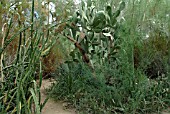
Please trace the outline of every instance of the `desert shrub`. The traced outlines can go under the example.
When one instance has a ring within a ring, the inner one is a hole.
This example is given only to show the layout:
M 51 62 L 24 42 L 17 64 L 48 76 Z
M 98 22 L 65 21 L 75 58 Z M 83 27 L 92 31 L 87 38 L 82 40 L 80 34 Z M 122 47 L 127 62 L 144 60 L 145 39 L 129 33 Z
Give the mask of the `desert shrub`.
M 64 43 L 63 38 L 60 34 L 59 36 L 60 33 L 64 31 L 66 24 L 67 20 L 68 22 L 68 17 L 74 12 L 75 8 L 74 2 L 71 0 L 64 1 L 58 0 L 57 2 L 54 0 L 53 0 L 49 2 L 45 1 L 44 2 L 41 6 L 42 6 L 42 12 L 41 17 L 45 18 L 44 19 L 44 24 L 49 26 L 51 27 L 50 32 L 49 30 L 50 35 L 49 39 L 53 41 L 55 38 L 55 42 L 50 50 L 46 49 L 48 50 L 46 55 L 42 58 L 43 68 L 42 66 L 43 72 L 43 77 L 46 78 L 53 77 L 54 74 L 58 66 L 66 60 L 64 59 L 69 52 L 68 51 L 66 47 L 70 45 L 68 43 Z M 46 28 L 44 25 L 44 30 L 46 30 Z
M 159 76 L 165 75 L 168 71 L 167 66 L 169 66 L 168 61 L 169 52 L 167 51 L 169 50 L 168 45 L 169 40 L 168 36 L 163 35 L 158 32 L 155 32 L 154 36 L 152 35 L 147 39 L 145 39 L 135 44 L 134 49 L 134 67 L 136 68 L 140 68 L 144 70 L 147 76 L 151 78 L 155 78 Z

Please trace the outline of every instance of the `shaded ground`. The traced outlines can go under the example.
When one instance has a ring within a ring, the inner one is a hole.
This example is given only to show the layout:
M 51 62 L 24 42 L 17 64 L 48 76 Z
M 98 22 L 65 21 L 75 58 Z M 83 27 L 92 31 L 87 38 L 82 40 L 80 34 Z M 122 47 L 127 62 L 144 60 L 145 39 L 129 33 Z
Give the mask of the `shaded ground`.
M 161 113 L 163 114 L 170 114 L 170 106 L 169 109 L 166 110 Z
M 75 110 L 73 109 L 67 109 L 65 108 L 66 104 L 62 102 L 56 102 L 52 99 L 49 99 L 42 111 L 42 114 L 76 114 Z M 46 99 L 47 95 L 45 93 L 45 89 L 49 87 L 51 84 L 53 82 L 48 79 L 42 81 L 41 94 L 42 102 Z

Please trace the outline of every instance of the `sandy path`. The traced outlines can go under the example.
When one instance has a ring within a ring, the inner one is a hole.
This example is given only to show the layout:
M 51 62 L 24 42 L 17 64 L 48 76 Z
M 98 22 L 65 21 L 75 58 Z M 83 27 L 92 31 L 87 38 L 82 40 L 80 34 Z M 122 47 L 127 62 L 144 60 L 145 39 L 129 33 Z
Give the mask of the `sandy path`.
M 63 103 L 61 102 L 57 102 L 53 101 L 55 100 L 49 99 L 46 104 L 42 111 L 42 114 L 76 114 L 75 110 L 73 109 L 66 109 L 63 107 Z M 52 82 L 48 79 L 44 80 L 42 82 L 41 92 L 41 96 L 42 102 L 44 101 L 47 96 L 45 93 L 45 88 L 48 88 L 51 84 Z

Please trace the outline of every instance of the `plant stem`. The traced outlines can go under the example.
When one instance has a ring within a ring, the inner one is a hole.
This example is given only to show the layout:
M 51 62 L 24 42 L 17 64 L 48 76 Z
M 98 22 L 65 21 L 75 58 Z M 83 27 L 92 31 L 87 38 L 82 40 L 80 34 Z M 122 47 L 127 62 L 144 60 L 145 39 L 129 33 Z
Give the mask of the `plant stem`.
M 1 78 L 0 78 L 3 83 L 4 80 L 3 67 L 3 51 L 1 54 Z M 5 35 L 6 24 L 7 25 L 8 24 L 5 23 L 2 28 L 3 37 L 2 40 L 2 50 L 4 46 Z

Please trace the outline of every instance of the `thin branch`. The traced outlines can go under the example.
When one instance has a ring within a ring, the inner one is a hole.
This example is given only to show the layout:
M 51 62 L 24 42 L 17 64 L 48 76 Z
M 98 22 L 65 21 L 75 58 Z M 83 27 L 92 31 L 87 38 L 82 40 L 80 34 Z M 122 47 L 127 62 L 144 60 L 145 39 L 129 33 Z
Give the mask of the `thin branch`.
M 68 36 L 62 35 L 68 38 L 66 39 L 68 39 L 72 42 L 74 43 L 75 47 L 77 47 L 82 55 L 84 62 L 86 62 L 89 66 L 90 67 L 93 69 L 94 69 L 92 66 L 92 65 L 88 56 L 86 53 L 86 52 L 77 41 L 72 38 L 71 36 Z

